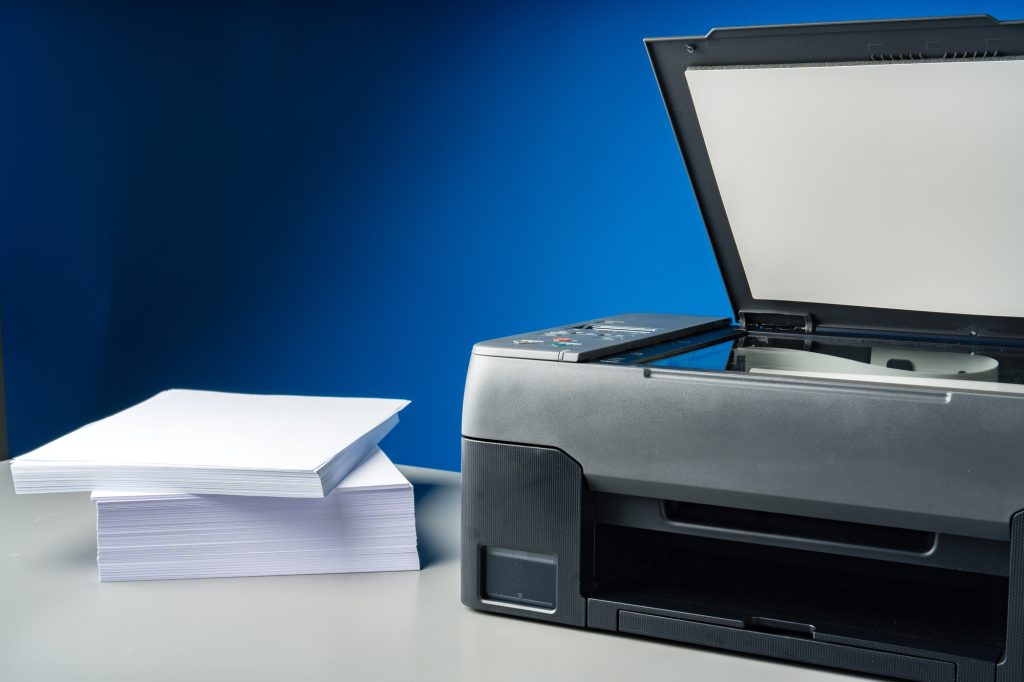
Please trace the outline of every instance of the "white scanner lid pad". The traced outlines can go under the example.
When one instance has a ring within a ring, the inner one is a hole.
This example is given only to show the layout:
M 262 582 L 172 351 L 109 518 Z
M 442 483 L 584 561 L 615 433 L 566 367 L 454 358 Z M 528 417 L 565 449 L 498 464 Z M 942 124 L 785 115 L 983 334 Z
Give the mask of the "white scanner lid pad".
M 1024 155 L 1024 61 L 1016 59 L 753 67 L 691 67 L 684 72 L 722 200 L 753 298 L 942 313 L 1024 317 L 1024 195 L 1019 168 Z

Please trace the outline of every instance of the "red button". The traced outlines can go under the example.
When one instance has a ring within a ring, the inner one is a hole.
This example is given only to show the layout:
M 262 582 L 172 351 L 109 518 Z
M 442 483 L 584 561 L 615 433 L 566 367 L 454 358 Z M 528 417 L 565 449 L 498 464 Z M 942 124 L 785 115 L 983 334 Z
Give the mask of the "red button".
M 553 340 L 557 342 L 565 342 L 572 341 L 571 337 L 555 337 Z

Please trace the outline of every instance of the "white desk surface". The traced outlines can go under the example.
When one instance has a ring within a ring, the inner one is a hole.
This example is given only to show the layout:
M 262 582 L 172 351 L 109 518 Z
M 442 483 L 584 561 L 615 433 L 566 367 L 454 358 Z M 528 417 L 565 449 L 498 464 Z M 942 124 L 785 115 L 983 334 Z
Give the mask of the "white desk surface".
M 401 467 L 416 487 L 418 532 L 423 569 L 419 572 L 193 580 L 99 584 L 95 563 L 95 511 L 87 493 L 14 496 L 8 463 L 0 461 L 0 681 L 17 682 L 24 680 L 168 681 L 229 680 L 444 680 L 528 681 L 557 680 L 660 680 L 790 682 L 824 682 L 867 678 L 651 640 L 547 624 L 471 611 L 459 602 L 459 474 L 419 468 Z

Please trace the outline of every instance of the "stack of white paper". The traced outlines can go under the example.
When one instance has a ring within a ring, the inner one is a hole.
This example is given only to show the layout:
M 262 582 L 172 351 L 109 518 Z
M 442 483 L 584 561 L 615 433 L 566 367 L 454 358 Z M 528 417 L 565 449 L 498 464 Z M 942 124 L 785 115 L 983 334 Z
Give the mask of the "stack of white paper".
M 92 490 L 97 509 L 97 545 L 101 581 L 371 571 L 412 570 L 419 569 L 412 487 L 376 444 L 395 426 L 407 400 L 251 395 L 172 389 L 112 416 L 88 425 L 13 461 L 11 468 L 17 493 Z
M 404 570 L 419 569 L 412 486 L 379 448 L 323 499 L 299 499 L 218 495 L 152 494 L 95 491 L 93 495 L 97 508 L 97 538 L 100 579 L 104 581 Z
M 17 459 L 10 465 L 17 493 L 107 490 L 186 492 L 200 494 L 249 495 L 285 497 L 323 497 L 335 487 L 398 422 L 397 413 L 409 403 L 404 400 L 255 395 L 186 390 L 169 390 L 112 416 L 83 427 Z

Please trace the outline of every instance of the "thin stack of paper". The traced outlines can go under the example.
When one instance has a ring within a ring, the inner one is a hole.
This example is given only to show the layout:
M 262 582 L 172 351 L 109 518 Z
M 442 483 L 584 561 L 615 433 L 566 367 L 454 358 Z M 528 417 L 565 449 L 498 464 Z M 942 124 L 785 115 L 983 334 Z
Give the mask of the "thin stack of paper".
M 173 389 L 105 419 L 86 426 L 15 460 L 11 467 L 17 493 L 92 490 L 97 509 L 97 545 L 101 581 L 373 571 L 418 570 L 413 488 L 376 444 L 395 426 L 407 400 L 251 395 Z
M 398 422 L 397 413 L 409 403 L 404 400 L 234 394 L 191 390 L 169 390 L 112 416 L 83 427 L 17 459 L 10 465 L 17 493 L 107 490 L 186 492 L 200 494 L 248 495 L 286 497 L 324 497 L 355 467 Z
M 412 486 L 379 448 L 323 499 L 299 499 L 218 495 L 146 494 L 123 492 L 93 492 L 97 508 L 97 538 L 100 579 L 104 581 L 377 571 L 414 570 L 419 569 Z

